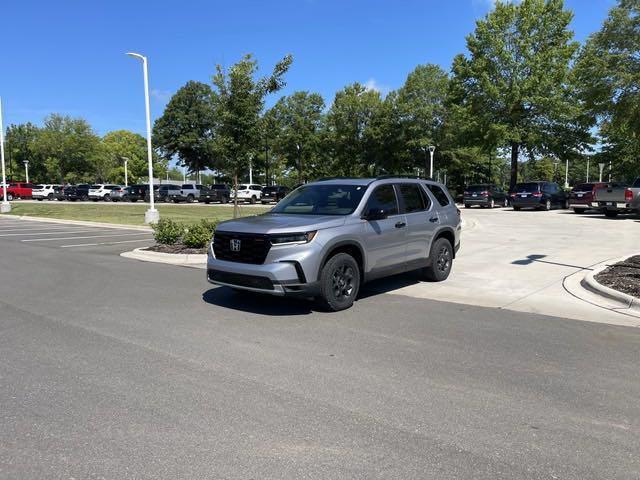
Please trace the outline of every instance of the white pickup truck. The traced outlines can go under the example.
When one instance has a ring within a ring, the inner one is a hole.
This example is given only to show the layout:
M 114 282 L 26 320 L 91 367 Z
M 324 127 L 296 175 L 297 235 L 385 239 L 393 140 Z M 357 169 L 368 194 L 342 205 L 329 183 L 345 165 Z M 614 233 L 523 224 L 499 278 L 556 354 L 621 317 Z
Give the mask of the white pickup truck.
M 178 203 L 183 201 L 189 203 L 193 203 L 199 199 L 200 195 L 200 190 L 203 189 L 203 185 L 192 184 L 185 184 L 176 187 L 172 186 L 168 187 L 167 198 L 175 203 Z
M 608 217 L 615 217 L 621 213 L 640 213 L 640 177 L 638 177 L 631 186 L 625 186 L 617 184 L 613 184 L 597 189 L 595 193 L 595 198 L 592 207 L 597 208 Z

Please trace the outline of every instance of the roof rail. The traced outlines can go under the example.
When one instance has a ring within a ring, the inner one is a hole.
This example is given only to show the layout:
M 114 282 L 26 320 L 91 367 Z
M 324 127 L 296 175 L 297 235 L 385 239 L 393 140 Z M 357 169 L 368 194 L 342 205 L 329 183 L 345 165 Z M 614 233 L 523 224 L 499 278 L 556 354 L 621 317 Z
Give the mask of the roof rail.
M 314 182 L 318 182 L 334 180 L 349 180 L 360 179 L 359 177 L 341 176 L 335 176 L 331 177 L 323 177 L 313 180 Z
M 404 174 L 400 174 L 398 175 L 384 175 L 378 176 L 377 175 L 376 180 L 388 179 L 399 178 L 412 179 L 429 180 L 433 180 L 432 178 L 413 175 Z

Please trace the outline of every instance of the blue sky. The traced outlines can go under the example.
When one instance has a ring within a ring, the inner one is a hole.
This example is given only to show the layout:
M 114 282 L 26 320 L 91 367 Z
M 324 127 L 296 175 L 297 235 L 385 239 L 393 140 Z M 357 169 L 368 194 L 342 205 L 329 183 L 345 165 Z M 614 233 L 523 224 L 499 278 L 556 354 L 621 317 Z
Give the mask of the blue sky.
M 283 93 L 299 90 L 318 91 L 329 104 L 336 90 L 353 81 L 368 83 L 383 92 L 401 85 L 409 72 L 419 63 L 433 62 L 448 70 L 454 54 L 465 51 L 465 35 L 473 30 L 475 21 L 491 8 L 491 0 L 234 0 L 183 0 L 179 2 L 162 0 L 67 0 L 51 1 L 15 0 L 4 2 L 0 9 L 2 48 L 0 68 L 0 95 L 3 99 L 5 124 L 31 121 L 39 124 L 47 113 L 57 112 L 86 118 L 100 135 L 119 127 L 143 133 L 144 121 L 141 68 L 138 61 L 124 55 L 125 51 L 138 51 L 149 56 L 152 120 L 158 117 L 171 94 L 190 79 L 208 82 L 216 63 L 229 65 L 248 52 L 254 53 L 265 71 L 287 52 L 295 56 Z M 579 41 L 598 28 L 615 0 L 566 0 L 566 6 L 574 12 L 573 28 Z

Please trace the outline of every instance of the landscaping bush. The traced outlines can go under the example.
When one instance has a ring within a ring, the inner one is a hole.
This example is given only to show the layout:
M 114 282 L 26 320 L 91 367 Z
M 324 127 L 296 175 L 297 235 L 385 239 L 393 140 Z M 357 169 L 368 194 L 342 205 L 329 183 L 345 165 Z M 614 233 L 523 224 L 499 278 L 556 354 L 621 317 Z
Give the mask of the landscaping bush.
M 162 218 L 157 223 L 152 226 L 154 238 L 158 244 L 165 245 L 173 245 L 177 243 L 183 235 L 185 231 L 185 227 L 181 224 L 169 219 Z
M 215 228 L 216 222 L 207 220 L 203 220 L 198 223 L 192 224 L 187 226 L 182 237 L 182 241 L 185 246 L 191 248 L 205 248 L 210 240 Z

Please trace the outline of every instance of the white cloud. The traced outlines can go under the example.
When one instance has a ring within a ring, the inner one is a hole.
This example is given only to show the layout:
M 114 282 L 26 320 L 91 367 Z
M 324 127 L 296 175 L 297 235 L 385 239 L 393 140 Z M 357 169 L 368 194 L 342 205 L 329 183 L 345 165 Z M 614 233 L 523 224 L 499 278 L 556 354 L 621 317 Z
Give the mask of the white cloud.
M 172 96 L 172 92 L 167 90 L 156 89 L 152 89 L 149 94 L 156 99 L 162 102 L 168 102 Z
M 376 79 L 370 77 L 364 84 L 365 89 L 368 90 L 377 92 L 384 96 L 392 89 L 385 85 L 380 84 Z

